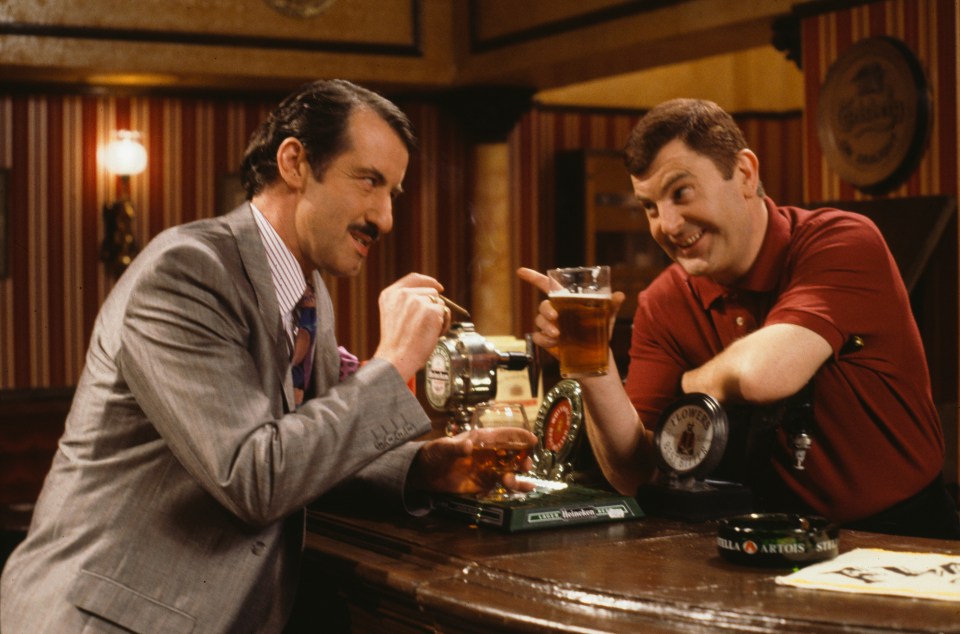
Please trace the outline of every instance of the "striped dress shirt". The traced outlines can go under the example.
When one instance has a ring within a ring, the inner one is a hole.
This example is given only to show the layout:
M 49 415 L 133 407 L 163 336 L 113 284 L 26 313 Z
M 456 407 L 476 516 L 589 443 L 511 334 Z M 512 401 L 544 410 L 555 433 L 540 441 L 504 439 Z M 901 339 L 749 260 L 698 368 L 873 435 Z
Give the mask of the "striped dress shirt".
M 288 344 L 292 353 L 297 328 L 294 319 L 294 311 L 307 286 L 302 270 L 291 252 L 270 223 L 258 208 L 251 201 L 250 205 L 267 255 L 278 302 L 280 314 L 288 340 Z

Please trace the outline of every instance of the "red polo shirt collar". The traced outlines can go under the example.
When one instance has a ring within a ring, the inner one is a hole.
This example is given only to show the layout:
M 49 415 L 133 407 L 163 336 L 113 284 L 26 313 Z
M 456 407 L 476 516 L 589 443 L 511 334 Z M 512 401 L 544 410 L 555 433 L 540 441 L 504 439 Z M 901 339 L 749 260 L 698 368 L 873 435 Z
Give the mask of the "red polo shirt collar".
M 735 291 L 768 292 L 776 291 L 790 239 L 790 226 L 788 218 L 779 212 L 771 199 L 767 196 L 764 200 L 768 214 L 768 223 L 765 237 L 755 262 L 739 283 L 732 287 L 724 286 L 715 282 L 706 276 L 688 276 L 689 283 L 699 297 L 704 309 L 708 310 L 717 299 Z

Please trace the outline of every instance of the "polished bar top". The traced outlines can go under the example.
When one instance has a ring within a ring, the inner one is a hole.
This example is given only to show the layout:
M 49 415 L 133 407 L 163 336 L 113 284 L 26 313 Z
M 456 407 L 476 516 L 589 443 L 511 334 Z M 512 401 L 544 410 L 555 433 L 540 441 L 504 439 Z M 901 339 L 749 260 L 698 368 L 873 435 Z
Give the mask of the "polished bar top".
M 336 591 L 350 602 L 354 629 L 365 629 L 359 622 L 385 627 L 399 618 L 405 627 L 424 627 L 446 632 L 468 631 L 715 632 L 719 630 L 763 632 L 960 632 L 960 603 L 798 589 L 776 585 L 774 578 L 791 570 L 741 567 L 723 560 L 716 551 L 716 523 L 689 523 L 650 517 L 616 523 L 590 525 L 509 534 L 436 513 L 418 518 L 359 508 L 313 509 L 308 516 L 307 563 L 338 579 Z M 840 552 L 862 547 L 960 554 L 960 543 L 841 531 Z

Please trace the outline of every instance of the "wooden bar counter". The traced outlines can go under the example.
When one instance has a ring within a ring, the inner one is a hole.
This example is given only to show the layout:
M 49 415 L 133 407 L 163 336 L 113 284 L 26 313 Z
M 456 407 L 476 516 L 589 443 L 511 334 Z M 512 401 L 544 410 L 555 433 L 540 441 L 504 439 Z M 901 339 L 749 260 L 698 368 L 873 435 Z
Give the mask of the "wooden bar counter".
M 300 621 L 323 625 L 318 631 L 438 632 L 720 632 L 960 632 L 960 603 L 797 589 L 775 585 L 774 578 L 790 570 L 741 567 L 727 562 L 716 553 L 716 523 L 689 523 L 650 517 L 616 523 L 588 525 L 508 534 L 436 513 L 418 518 L 368 509 L 325 508 L 310 511 L 303 595 L 298 602 Z M 960 543 L 841 531 L 840 553 L 860 547 L 959 554 Z

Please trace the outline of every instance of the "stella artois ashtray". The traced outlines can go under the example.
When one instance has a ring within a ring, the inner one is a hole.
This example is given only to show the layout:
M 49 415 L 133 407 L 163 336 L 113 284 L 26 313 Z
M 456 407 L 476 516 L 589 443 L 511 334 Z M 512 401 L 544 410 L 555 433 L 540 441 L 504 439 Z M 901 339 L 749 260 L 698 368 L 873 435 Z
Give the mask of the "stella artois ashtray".
M 777 513 L 752 513 L 720 520 L 717 541 L 718 552 L 724 559 L 737 564 L 764 567 L 798 567 L 835 558 L 839 551 L 839 528 L 822 517 Z

